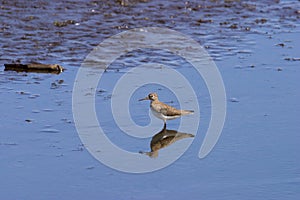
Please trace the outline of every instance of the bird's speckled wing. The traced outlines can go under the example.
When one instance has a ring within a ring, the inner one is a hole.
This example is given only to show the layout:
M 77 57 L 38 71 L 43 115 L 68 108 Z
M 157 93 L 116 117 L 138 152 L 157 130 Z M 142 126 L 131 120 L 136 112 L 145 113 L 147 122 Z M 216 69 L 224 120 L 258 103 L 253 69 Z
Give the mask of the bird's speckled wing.
M 166 116 L 172 116 L 181 115 L 181 110 L 179 110 L 173 107 L 168 105 L 161 102 L 159 103 L 161 104 L 154 104 L 153 107 L 156 107 L 157 111 L 161 113 Z

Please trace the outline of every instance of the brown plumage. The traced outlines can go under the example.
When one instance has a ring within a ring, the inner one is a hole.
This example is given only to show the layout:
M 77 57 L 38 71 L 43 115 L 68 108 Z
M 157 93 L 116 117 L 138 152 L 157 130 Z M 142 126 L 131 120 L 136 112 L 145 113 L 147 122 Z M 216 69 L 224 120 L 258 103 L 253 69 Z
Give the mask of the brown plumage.
M 150 106 L 152 113 L 158 118 L 163 120 L 164 122 L 165 125 L 167 120 L 175 119 L 184 115 L 192 114 L 195 112 L 191 110 L 180 110 L 168 105 L 164 103 L 159 101 L 158 96 L 156 93 L 151 93 L 146 97 L 145 98 L 138 100 L 140 101 L 145 100 L 149 100 L 151 101 Z

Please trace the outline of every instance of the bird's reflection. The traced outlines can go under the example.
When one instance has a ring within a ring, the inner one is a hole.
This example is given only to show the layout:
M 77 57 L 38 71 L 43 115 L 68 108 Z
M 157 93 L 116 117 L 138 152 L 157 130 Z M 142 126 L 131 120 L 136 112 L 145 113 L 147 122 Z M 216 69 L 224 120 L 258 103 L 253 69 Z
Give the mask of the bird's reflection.
M 166 129 L 166 124 L 165 124 L 162 130 L 158 133 L 153 136 L 150 145 L 151 150 L 150 152 L 146 152 L 140 151 L 139 153 L 147 155 L 152 158 L 154 158 L 158 156 L 158 152 L 159 150 L 172 144 L 181 139 L 194 137 L 194 135 L 192 134 L 179 132 L 175 130 L 170 130 Z

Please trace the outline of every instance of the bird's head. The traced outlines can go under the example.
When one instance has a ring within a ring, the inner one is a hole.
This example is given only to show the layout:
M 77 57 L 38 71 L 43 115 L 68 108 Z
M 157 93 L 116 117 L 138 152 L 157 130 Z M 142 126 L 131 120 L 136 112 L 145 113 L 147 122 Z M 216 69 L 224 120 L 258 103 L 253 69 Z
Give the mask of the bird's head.
M 155 93 L 151 93 L 146 97 L 138 100 L 141 101 L 145 100 L 149 100 L 153 101 L 158 100 L 158 95 Z

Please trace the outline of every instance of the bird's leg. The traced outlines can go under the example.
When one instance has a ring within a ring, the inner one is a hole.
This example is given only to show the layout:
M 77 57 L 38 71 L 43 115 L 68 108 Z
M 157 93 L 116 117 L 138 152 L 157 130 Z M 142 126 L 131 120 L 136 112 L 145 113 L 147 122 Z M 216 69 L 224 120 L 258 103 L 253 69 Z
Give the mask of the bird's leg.
M 166 128 L 166 122 L 164 120 L 164 125 L 163 130 L 167 129 Z

